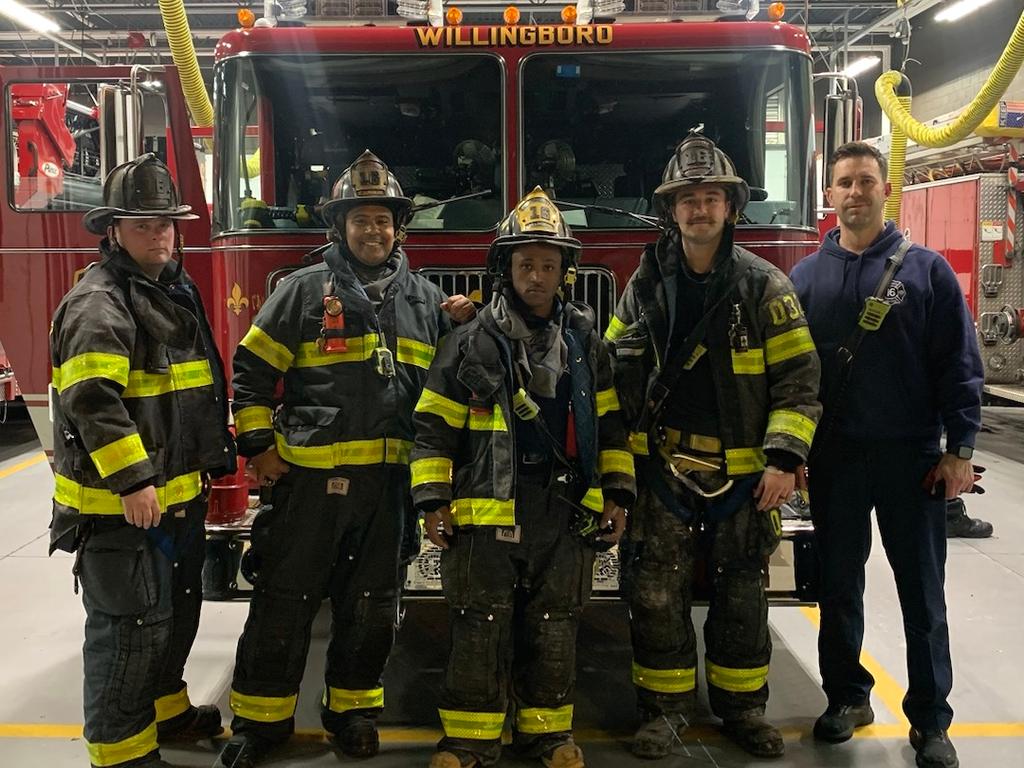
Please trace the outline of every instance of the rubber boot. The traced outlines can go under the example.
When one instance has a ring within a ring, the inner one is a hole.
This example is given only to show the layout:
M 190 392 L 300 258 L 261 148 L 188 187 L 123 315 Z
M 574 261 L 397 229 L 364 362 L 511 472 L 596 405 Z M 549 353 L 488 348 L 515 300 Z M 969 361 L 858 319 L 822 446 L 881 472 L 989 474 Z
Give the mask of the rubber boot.
M 635 756 L 645 759 L 659 759 L 670 755 L 675 744 L 681 744 L 681 736 L 688 724 L 684 716 L 680 714 L 662 714 L 644 722 L 636 732 L 631 745 L 631 751 Z
M 550 755 L 544 755 L 541 759 L 545 768 L 584 768 L 585 765 L 582 751 L 575 743 L 570 741 L 562 744 L 552 749 Z
M 356 715 L 349 718 L 338 732 L 333 736 L 335 741 L 343 753 L 351 757 L 366 758 L 376 755 L 379 751 L 379 736 L 374 719 L 360 715 Z
M 777 758 L 783 756 L 785 748 L 781 734 L 778 729 L 761 716 L 750 716 L 741 719 L 725 721 L 723 725 L 723 732 L 735 743 L 751 755 L 762 758 Z
M 158 743 L 173 742 L 193 742 L 214 737 L 222 733 L 224 729 L 221 720 L 221 713 L 215 705 L 201 705 L 199 706 L 190 706 L 188 710 L 175 717 L 157 724 L 157 733 Z

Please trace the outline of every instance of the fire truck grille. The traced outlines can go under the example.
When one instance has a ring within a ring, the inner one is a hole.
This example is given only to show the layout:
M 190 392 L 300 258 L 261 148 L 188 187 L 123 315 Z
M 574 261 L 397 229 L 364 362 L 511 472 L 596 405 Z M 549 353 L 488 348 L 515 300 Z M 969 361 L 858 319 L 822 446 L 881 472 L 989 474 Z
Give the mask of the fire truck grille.
M 580 267 L 573 291 L 573 299 L 588 304 L 595 312 L 599 333 L 603 335 L 614 309 L 616 298 L 616 285 L 613 273 L 608 269 L 601 267 Z M 459 294 L 468 296 L 475 301 L 486 302 L 490 301 L 490 281 L 483 270 L 447 268 L 421 268 L 418 272 L 429 279 L 448 295 Z

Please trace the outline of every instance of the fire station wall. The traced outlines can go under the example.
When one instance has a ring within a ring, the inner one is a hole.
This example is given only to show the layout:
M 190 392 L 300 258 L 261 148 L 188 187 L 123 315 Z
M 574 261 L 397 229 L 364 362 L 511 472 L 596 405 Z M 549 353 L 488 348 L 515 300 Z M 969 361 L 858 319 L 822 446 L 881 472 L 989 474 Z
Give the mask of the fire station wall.
M 936 22 L 933 17 L 942 5 L 914 18 L 910 56 L 921 61 L 921 65 L 911 62 L 906 68 L 913 85 L 912 115 L 921 121 L 961 109 L 976 96 L 1002 53 L 1021 14 L 1021 3 L 1016 0 L 999 0 L 981 8 L 958 22 Z M 1024 69 L 1017 74 L 1004 98 L 1010 100 L 1024 100 Z M 902 56 L 897 49 L 894 53 L 894 65 L 898 64 Z

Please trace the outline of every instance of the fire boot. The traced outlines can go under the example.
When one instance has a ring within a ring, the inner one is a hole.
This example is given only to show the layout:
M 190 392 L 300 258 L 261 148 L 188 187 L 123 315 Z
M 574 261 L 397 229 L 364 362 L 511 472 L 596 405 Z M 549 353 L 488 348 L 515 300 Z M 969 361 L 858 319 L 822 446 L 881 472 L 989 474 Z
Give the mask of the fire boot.
M 233 734 L 225 744 L 213 768 L 252 768 L 258 764 L 277 743 L 255 734 L 242 732 Z
M 541 760 L 545 768 L 584 768 L 585 765 L 582 751 L 574 742 L 570 741 L 557 746 L 552 749 L 550 754 L 542 756 Z
M 723 725 L 723 731 L 727 737 L 751 755 L 762 758 L 779 758 L 786 752 L 781 734 L 778 729 L 762 717 L 754 715 L 735 720 L 726 720 Z
M 635 756 L 645 759 L 659 759 L 670 755 L 675 744 L 681 744 L 681 736 L 689 724 L 682 714 L 662 714 L 645 721 L 636 732 L 632 741 L 631 750 Z
M 159 743 L 172 742 L 193 742 L 214 737 L 222 733 L 224 729 L 221 722 L 221 713 L 215 705 L 190 706 L 185 712 L 157 724 L 157 737 Z
M 433 754 L 429 764 L 429 768 L 476 768 L 480 763 L 474 758 L 466 758 L 470 762 L 461 762 L 459 757 L 453 753 L 448 751 L 440 751 Z
M 961 497 L 946 501 L 946 538 L 987 538 L 993 535 L 993 527 L 991 523 L 978 519 L 972 518 L 967 515 L 965 504 Z
M 334 736 L 334 740 L 343 753 L 351 757 L 367 758 L 376 755 L 379 750 L 379 736 L 374 719 L 361 715 L 354 715 L 349 717 L 341 728 Z

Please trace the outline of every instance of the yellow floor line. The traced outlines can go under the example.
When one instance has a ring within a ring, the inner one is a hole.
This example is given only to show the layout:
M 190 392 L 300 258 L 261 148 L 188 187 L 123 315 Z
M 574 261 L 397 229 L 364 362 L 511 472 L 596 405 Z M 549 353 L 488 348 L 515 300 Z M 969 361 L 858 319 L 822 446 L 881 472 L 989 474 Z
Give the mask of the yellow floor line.
M 40 463 L 46 460 L 46 454 L 42 452 L 34 455 L 30 458 L 12 466 L 0 470 L 0 480 L 20 471 Z
M 82 726 L 71 724 L 0 723 L 0 739 L 78 739 L 82 737 Z M 977 738 L 1024 738 L 1024 722 L 1009 723 L 953 723 L 949 730 L 950 739 Z M 381 740 L 387 743 L 433 744 L 443 736 L 441 729 L 418 728 L 383 727 L 380 730 Z M 899 724 L 877 724 L 856 730 L 854 738 L 883 740 L 908 738 L 908 726 Z M 587 728 L 574 730 L 574 738 L 581 743 L 596 743 L 628 740 L 633 735 L 631 731 L 614 732 Z M 687 730 L 683 740 L 689 743 L 699 740 L 717 740 L 722 738 L 720 731 L 712 725 L 701 724 Z M 785 740 L 793 742 L 802 740 L 809 735 L 812 723 L 808 721 L 806 727 L 787 726 L 781 729 Z M 322 729 L 298 729 L 295 735 L 296 740 L 313 742 L 324 740 L 327 735 Z M 227 738 L 231 731 L 227 730 L 221 738 Z
M 860 660 L 861 664 L 871 673 L 875 680 L 873 693 L 883 704 L 897 722 L 898 727 L 902 728 L 905 734 L 909 724 L 902 710 L 902 703 L 906 692 L 899 684 L 871 654 L 862 649 Z M 803 606 L 799 608 L 803 614 L 814 626 L 820 630 L 820 614 L 817 606 Z

